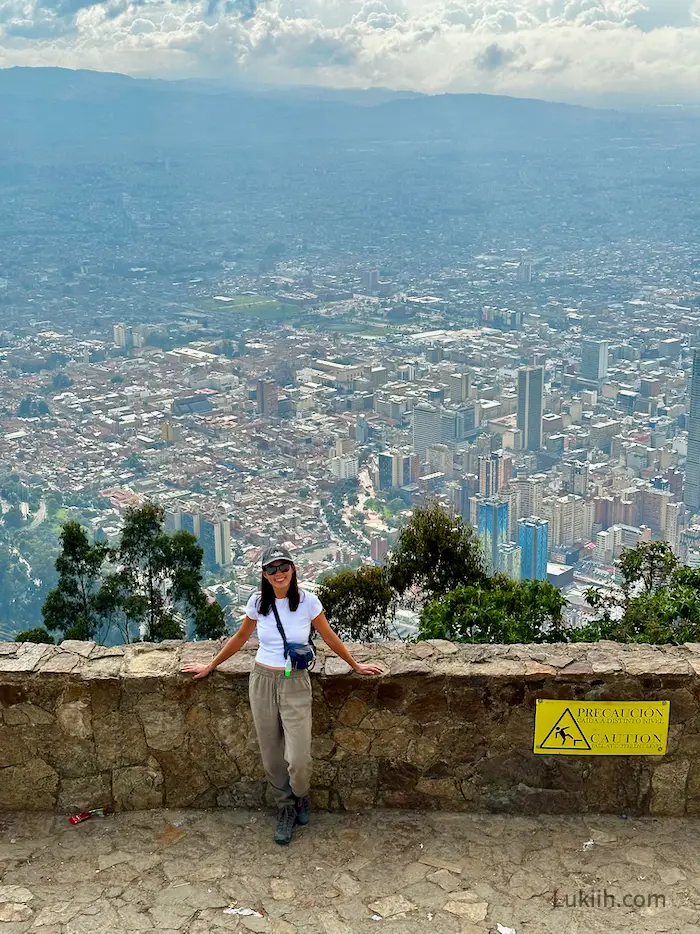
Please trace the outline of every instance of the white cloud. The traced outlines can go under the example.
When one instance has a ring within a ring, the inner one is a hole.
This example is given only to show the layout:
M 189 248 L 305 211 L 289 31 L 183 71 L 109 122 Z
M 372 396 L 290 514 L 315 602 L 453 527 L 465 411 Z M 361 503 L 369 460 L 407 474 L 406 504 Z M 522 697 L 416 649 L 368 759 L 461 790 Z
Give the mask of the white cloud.
M 0 64 L 46 64 L 99 68 L 147 74 L 230 78 L 242 74 L 259 81 L 314 83 L 358 87 L 372 84 L 429 91 L 483 91 L 576 99 L 608 93 L 657 95 L 681 99 L 700 99 L 700 0 L 4 0 L 0 0 Z

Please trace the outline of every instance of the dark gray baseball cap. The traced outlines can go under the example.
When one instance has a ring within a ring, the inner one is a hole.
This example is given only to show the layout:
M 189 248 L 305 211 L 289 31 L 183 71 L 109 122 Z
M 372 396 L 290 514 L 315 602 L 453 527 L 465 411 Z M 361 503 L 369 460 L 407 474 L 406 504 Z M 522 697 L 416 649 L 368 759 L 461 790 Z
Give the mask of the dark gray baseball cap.
M 294 560 L 289 550 L 284 546 L 278 545 L 269 546 L 262 554 L 261 563 L 263 568 L 274 561 L 279 560 L 284 560 L 293 563 Z

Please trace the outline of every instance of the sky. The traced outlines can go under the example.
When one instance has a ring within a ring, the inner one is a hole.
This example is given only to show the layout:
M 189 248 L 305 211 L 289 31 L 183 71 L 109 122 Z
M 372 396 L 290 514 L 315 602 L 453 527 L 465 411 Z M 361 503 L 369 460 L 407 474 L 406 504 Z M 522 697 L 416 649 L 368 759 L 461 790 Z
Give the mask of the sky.
M 644 102 L 700 102 L 700 0 L 0 0 L 0 65 L 47 65 L 121 72 L 144 77 L 213 78 L 235 83 L 296 84 L 351 88 L 379 87 L 426 92 L 482 92 L 582 102 L 629 96 Z

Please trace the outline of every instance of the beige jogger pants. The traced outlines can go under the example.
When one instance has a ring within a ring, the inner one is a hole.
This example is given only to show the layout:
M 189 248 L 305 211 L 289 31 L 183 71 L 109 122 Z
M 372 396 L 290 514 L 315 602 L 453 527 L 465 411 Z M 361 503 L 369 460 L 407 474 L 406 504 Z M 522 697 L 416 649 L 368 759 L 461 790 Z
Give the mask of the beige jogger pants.
M 263 764 L 275 803 L 278 808 L 296 803 L 296 798 L 308 796 L 312 769 L 311 746 L 312 722 L 312 690 L 308 670 L 293 670 L 288 678 L 283 671 L 270 670 L 256 664 L 249 679 L 249 698 Z

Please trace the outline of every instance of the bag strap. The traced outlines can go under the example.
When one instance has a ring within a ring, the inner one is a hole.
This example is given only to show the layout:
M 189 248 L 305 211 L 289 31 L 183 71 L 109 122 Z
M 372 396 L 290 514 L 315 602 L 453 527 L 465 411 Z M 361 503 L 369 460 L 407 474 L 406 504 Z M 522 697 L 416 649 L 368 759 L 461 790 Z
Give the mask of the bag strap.
M 289 653 L 289 648 L 285 632 L 282 626 L 275 600 L 273 600 L 272 607 L 276 622 L 277 628 L 282 638 L 284 646 L 284 658 L 286 659 Z M 310 623 L 309 636 L 309 644 L 313 646 L 311 642 L 311 633 L 314 627 Z
M 284 629 L 283 629 L 276 605 L 275 599 L 273 599 L 272 608 L 276 621 L 277 628 L 282 638 L 284 646 L 284 658 L 287 659 L 289 652 L 289 648 Z

